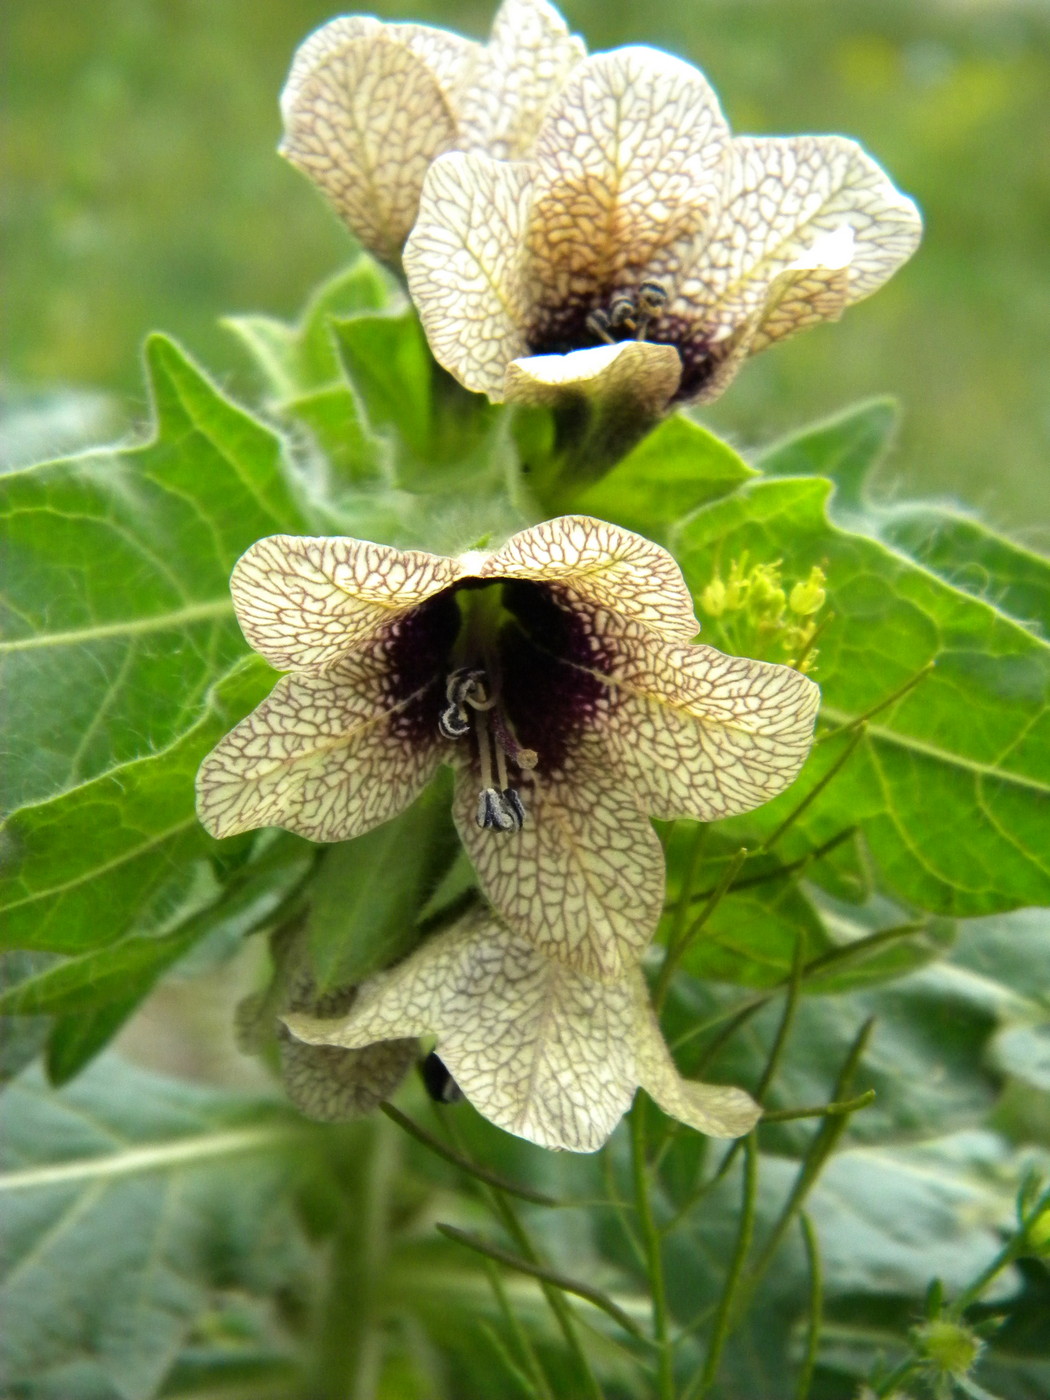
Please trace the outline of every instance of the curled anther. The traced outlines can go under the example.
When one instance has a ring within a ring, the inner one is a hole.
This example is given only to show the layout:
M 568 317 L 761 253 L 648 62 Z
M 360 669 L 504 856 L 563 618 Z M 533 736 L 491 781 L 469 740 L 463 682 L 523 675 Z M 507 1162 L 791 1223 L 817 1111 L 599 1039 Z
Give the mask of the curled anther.
M 615 330 L 625 329 L 633 331 L 636 327 L 637 305 L 635 296 L 627 293 L 615 296 L 609 304 L 608 318 L 610 327 Z
M 448 705 L 441 713 L 438 723 L 438 729 L 442 737 L 452 740 L 462 738 L 468 731 L 470 727 L 469 717 L 464 707 L 453 703 Z
M 669 298 L 666 289 L 656 282 L 652 281 L 646 281 L 641 284 L 638 290 L 636 301 L 638 311 L 643 315 L 652 317 L 656 315 L 666 308 Z

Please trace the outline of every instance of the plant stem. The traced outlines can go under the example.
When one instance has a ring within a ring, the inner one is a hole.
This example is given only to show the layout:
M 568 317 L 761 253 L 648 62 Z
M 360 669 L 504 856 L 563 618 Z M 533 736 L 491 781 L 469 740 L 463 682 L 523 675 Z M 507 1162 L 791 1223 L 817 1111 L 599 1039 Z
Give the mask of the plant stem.
M 805 1352 L 796 1392 L 796 1400 L 808 1400 L 818 1353 L 822 1318 L 823 1298 L 823 1279 L 819 1245 L 811 1220 L 805 1212 L 800 1212 L 799 1221 L 806 1253 L 810 1280 L 810 1303 Z
M 661 1009 L 674 972 L 691 943 L 696 938 L 723 898 L 731 890 L 732 882 L 748 854 L 746 848 L 741 848 L 729 861 L 718 882 L 711 891 L 706 903 L 691 924 L 673 939 L 669 939 L 666 954 L 653 990 L 653 1005 L 658 1014 Z M 679 906 L 683 922 L 688 903 L 688 896 Z M 676 912 L 676 927 L 679 920 Z
M 658 1394 L 661 1400 L 674 1400 L 675 1391 L 673 1350 L 668 1335 L 668 1316 L 661 1239 L 653 1216 L 646 1159 L 647 1138 L 646 1129 L 646 1101 L 639 1096 L 635 1100 L 630 1116 L 632 1167 L 637 1217 L 647 1258 L 651 1298 L 653 1338 L 658 1348 Z
M 760 851 L 768 852 L 791 826 L 826 788 L 847 763 L 866 733 L 865 724 L 860 724 L 852 734 L 843 750 L 813 787 L 761 845 Z
M 757 1187 L 758 1154 L 756 1137 L 753 1130 L 745 1141 L 741 1211 L 736 1243 L 715 1316 L 704 1366 L 696 1382 L 686 1390 L 683 1400 L 698 1400 L 705 1395 L 716 1378 L 726 1343 L 729 1337 L 742 1276 L 753 1237 Z
M 375 1400 L 382 1364 L 382 1336 L 378 1311 L 378 1301 L 387 1250 L 387 1221 L 390 1186 L 397 1176 L 397 1144 L 395 1136 L 383 1119 L 374 1120 L 366 1175 L 346 1201 L 332 1242 L 328 1282 L 320 1313 L 320 1329 L 307 1388 L 308 1400 Z

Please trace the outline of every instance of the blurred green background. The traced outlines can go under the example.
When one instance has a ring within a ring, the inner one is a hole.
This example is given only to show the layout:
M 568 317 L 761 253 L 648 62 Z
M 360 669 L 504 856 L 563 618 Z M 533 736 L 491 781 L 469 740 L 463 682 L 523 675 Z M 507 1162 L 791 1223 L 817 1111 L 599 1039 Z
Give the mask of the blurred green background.
M 707 418 L 746 446 L 866 395 L 890 391 L 905 403 L 904 433 L 882 479 L 896 492 L 953 494 L 1039 545 L 1050 526 L 1050 266 L 1050 5 L 1003 0 L 610 0 L 565 0 L 562 11 L 595 49 L 639 40 L 669 48 L 705 68 L 737 130 L 749 132 L 840 131 L 859 137 L 925 210 L 928 234 L 919 255 L 886 289 L 835 327 L 821 328 L 754 362 Z M 154 326 L 173 333 L 237 391 L 235 346 L 215 321 L 226 312 L 256 310 L 291 316 L 314 284 L 346 260 L 349 238 L 306 181 L 276 158 L 277 94 L 295 45 L 333 10 L 324 0 L 5 0 L 7 103 L 2 140 L 8 169 L 0 209 L 6 253 L 6 374 L 18 390 L 64 385 L 116 390 L 136 418 L 145 411 L 137 345 Z M 480 36 L 495 6 L 473 0 L 380 0 L 376 14 L 433 21 Z

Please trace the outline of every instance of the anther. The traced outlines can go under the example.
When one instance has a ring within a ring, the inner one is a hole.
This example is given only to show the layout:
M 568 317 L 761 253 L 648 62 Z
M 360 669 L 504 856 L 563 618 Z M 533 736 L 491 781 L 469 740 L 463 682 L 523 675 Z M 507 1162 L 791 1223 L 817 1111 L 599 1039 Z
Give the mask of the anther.
M 637 306 L 640 313 L 649 316 L 655 316 L 665 308 L 669 300 L 667 291 L 658 282 L 646 281 L 640 285 L 637 296 Z
M 613 298 L 609 306 L 608 319 L 610 327 L 615 330 L 627 328 L 631 330 L 635 329 L 637 310 L 635 298 L 628 294 L 622 294 Z
M 508 787 L 502 790 L 505 808 L 513 817 L 515 830 L 521 830 L 525 823 L 526 812 L 516 788 Z
M 502 791 L 492 787 L 485 787 L 479 792 L 476 814 L 476 823 L 479 828 L 502 831 L 520 830 L 521 825 L 514 810 L 509 805 Z
M 603 310 L 594 310 L 587 316 L 585 324 L 588 331 L 606 343 L 615 343 L 609 332 L 609 316 Z

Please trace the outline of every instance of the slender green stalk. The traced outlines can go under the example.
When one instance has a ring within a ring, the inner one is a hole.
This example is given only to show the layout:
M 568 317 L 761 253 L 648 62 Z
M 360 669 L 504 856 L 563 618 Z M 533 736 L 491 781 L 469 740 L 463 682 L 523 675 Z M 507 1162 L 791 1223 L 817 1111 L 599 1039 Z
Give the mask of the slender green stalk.
M 510 1333 L 523 1357 L 533 1384 L 533 1393 L 543 1400 L 555 1400 L 547 1375 L 526 1333 L 509 1302 L 498 1270 L 493 1262 L 486 1261 L 486 1271 L 497 1305 Z
M 876 715 L 885 710 L 901 699 L 926 678 L 935 667 L 935 662 L 931 660 L 893 692 L 861 714 L 819 736 L 816 740 L 816 744 L 826 742 L 838 735 L 865 724 Z
M 875 1089 L 870 1089 L 852 1099 L 842 1102 L 833 1102 L 823 1105 L 794 1109 L 774 1110 L 763 1115 L 763 1123 L 791 1121 L 814 1117 L 825 1117 L 849 1115 L 870 1105 L 876 1098 Z
M 801 991 L 804 968 L 803 959 L 804 942 L 800 935 L 796 940 L 786 1002 L 772 1047 L 755 1093 L 756 1101 L 761 1104 L 777 1071 L 789 1037 Z M 724 1154 L 718 1169 L 693 1192 L 664 1227 L 664 1232 L 669 1233 L 709 1191 L 725 1177 L 742 1148 L 744 1139 L 737 1139 Z
M 572 1312 L 560 1288 L 547 1278 L 540 1277 L 541 1288 L 561 1331 L 567 1347 L 578 1367 L 584 1384 L 584 1393 L 592 1400 L 604 1400 L 603 1392 L 580 1342 Z M 543 1267 L 506 1193 L 497 1186 L 482 1182 L 483 1194 L 490 1207 L 516 1245 L 521 1255 L 528 1263 Z M 460 1157 L 474 1165 L 463 1151 L 450 1116 L 442 1116 L 438 1120 L 454 1143 Z
M 668 1314 L 661 1238 L 653 1216 L 646 1156 L 647 1145 L 646 1124 L 646 1101 L 638 1095 L 630 1112 L 632 1167 L 636 1212 L 643 1243 L 646 1252 L 651 1301 L 653 1338 L 658 1349 L 658 1394 L 661 1400 L 674 1400 L 675 1391 L 673 1350 L 668 1335 Z
M 483 1240 L 477 1236 L 448 1224 L 439 1222 L 436 1227 L 444 1236 L 489 1259 L 547 1284 L 563 1293 L 570 1293 L 583 1299 L 607 1314 L 632 1337 L 640 1341 L 648 1341 L 645 1335 L 629 1316 L 602 1291 L 560 1273 L 540 1263 L 521 1257 Z
M 754 1131 L 745 1139 L 741 1211 L 735 1247 L 716 1312 L 703 1368 L 695 1382 L 687 1388 L 682 1400 L 700 1400 L 714 1383 L 730 1333 L 738 1295 L 753 1237 L 757 1194 L 758 1166 L 757 1140 Z
M 627 1202 L 623 1201 L 619 1195 L 619 1188 L 614 1176 L 611 1153 L 604 1151 L 600 1154 L 603 1177 L 608 1195 L 616 1210 L 622 1231 L 639 1267 L 644 1270 L 647 1266 L 645 1252 L 628 1213 L 629 1207 Z
M 784 1236 L 816 1181 L 825 1162 L 837 1144 L 849 1120 L 849 1115 L 841 1113 L 825 1117 L 801 1166 L 792 1189 L 748 1279 L 748 1294 L 753 1293 L 773 1258 Z M 838 1076 L 832 1102 L 843 1103 L 874 1028 L 874 1018 L 869 1018 L 862 1026 L 852 1044 Z
M 692 923 L 673 940 L 669 939 L 666 953 L 653 990 L 653 1005 L 658 1014 L 661 1010 L 673 975 L 684 955 L 732 886 L 732 882 L 748 854 L 746 848 L 741 848 L 730 860 L 703 907 Z
M 329 1276 L 320 1312 L 318 1335 L 306 1392 L 310 1400 L 375 1400 L 382 1364 L 382 1331 L 379 1313 L 379 1298 L 388 1245 L 389 1191 L 397 1175 L 397 1140 L 382 1120 L 375 1120 L 366 1175 L 347 1200 L 331 1245 Z
M 522 1369 L 494 1327 L 486 1323 L 480 1323 L 479 1328 L 480 1334 L 486 1337 L 499 1359 L 503 1368 L 518 1384 L 520 1388 L 530 1400 L 540 1400 L 541 1392 L 537 1389 L 534 1379 Z M 547 1396 L 551 1395 L 548 1389 Z
M 858 827 L 851 826 L 842 830 L 811 851 L 793 861 L 778 865 L 771 869 L 735 882 L 731 886 L 729 894 L 781 880 L 790 875 L 800 872 L 816 861 L 821 859 L 844 842 L 856 834 Z M 715 886 L 695 892 L 692 902 L 697 902 L 710 896 Z M 664 909 L 665 913 L 670 911 L 671 905 L 667 904 Z
M 823 1273 L 818 1240 L 809 1216 L 803 1210 L 798 1217 L 806 1254 L 810 1283 L 810 1301 L 805 1350 L 799 1379 L 795 1394 L 796 1400 L 808 1400 L 819 1349 L 823 1304 Z
M 673 1049 L 678 1050 L 705 1032 L 728 1021 L 729 1023 L 705 1051 L 701 1066 L 706 1066 L 725 1042 L 737 1029 L 790 985 L 789 977 L 767 992 L 759 993 L 735 1005 L 725 1007 L 697 1024 L 674 1042 Z M 807 963 L 803 971 L 803 983 L 807 984 L 818 974 L 840 965 L 866 956 L 880 947 L 924 930 L 925 923 L 909 923 L 875 933 L 825 953 Z
M 813 787 L 761 845 L 760 850 L 767 853 L 823 791 L 846 765 L 866 733 L 865 725 L 859 724 L 843 750 Z
M 555 1199 L 521 1185 L 509 1181 L 483 1167 L 445 1145 L 390 1103 L 382 1103 L 379 1109 L 404 1131 L 440 1157 L 483 1184 L 511 1194 L 530 1203 L 554 1207 L 562 1204 Z
M 676 951 L 682 938 L 696 877 L 710 828 L 702 823 L 694 833 L 672 922 L 668 931 L 664 961 L 653 990 L 653 1004 L 658 1016 L 662 1007 L 677 958 Z
M 804 939 L 800 932 L 796 937 L 793 951 L 792 966 L 787 985 L 787 994 L 783 1011 L 769 1056 L 756 1090 L 756 1099 L 761 1104 L 778 1070 L 794 1021 L 805 972 L 804 954 L 805 948 Z

